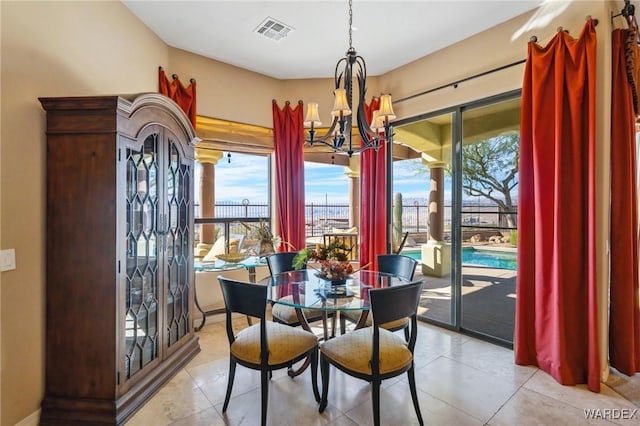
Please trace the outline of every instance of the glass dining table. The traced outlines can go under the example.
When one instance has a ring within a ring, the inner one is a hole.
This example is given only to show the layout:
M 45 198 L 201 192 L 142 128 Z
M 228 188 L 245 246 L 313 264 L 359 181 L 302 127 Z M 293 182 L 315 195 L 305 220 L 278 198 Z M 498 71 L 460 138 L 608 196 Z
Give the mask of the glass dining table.
M 312 331 L 303 313 L 302 309 L 321 311 L 325 314 L 323 318 L 325 339 L 335 336 L 335 329 L 341 312 L 348 311 L 359 311 L 363 312 L 355 328 L 360 328 L 365 325 L 368 313 L 370 309 L 369 289 L 382 288 L 408 282 L 407 280 L 391 274 L 374 271 L 362 270 L 355 272 L 344 281 L 339 283 L 329 281 L 319 276 L 317 270 L 309 269 L 280 273 L 266 279 L 268 287 L 267 298 L 269 302 L 283 304 L 295 308 L 299 322 L 304 329 Z M 327 317 L 329 313 L 333 314 L 332 329 L 330 337 L 327 330 Z

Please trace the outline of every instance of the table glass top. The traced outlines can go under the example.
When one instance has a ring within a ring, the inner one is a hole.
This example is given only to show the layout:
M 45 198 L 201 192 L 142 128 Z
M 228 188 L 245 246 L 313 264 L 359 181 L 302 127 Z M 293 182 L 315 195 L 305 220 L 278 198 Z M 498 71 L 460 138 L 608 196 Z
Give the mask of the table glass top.
M 254 268 L 258 266 L 267 266 L 266 258 L 257 256 L 252 256 L 242 261 L 236 263 L 221 261 L 223 260 L 207 261 L 194 261 L 194 270 L 198 272 L 207 271 L 220 271 L 243 268 Z
M 319 310 L 333 311 L 340 310 L 366 310 L 370 309 L 368 290 L 372 288 L 383 288 L 408 282 L 403 279 L 389 274 L 372 271 L 361 270 L 351 275 L 344 284 L 335 285 L 331 282 L 319 277 L 316 270 L 311 269 L 281 273 L 267 279 L 268 287 L 267 297 L 269 301 L 284 304 L 289 306 Z

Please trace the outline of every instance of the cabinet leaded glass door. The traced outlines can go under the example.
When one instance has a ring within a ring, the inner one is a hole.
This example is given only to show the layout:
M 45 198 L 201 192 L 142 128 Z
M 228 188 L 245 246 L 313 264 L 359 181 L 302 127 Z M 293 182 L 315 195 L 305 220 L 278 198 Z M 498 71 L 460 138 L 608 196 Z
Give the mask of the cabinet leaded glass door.
M 158 270 L 159 264 L 157 220 L 158 216 L 159 160 L 158 154 L 159 142 L 159 135 L 155 133 L 146 137 L 141 151 L 126 148 L 126 237 L 127 251 L 125 329 L 125 348 L 124 371 L 127 380 L 159 356 L 158 347 L 159 328 L 158 307 Z
M 166 346 L 171 347 L 189 332 L 189 295 L 191 283 L 190 264 L 190 237 L 189 216 L 192 211 L 191 192 L 190 188 L 192 171 L 192 166 L 184 164 L 175 142 L 168 138 L 167 145 L 169 160 L 167 166 L 167 219 L 166 242 L 166 262 L 167 292 L 166 296 L 167 310 L 167 329 L 168 339 Z

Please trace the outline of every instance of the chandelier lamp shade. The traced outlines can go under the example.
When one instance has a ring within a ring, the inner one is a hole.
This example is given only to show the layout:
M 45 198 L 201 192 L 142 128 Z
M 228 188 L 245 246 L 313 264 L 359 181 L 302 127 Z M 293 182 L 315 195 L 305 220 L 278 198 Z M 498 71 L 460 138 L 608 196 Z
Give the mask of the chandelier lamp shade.
M 339 60 L 336 65 L 334 78 L 335 86 L 331 125 L 324 136 L 316 137 L 316 128 L 322 124 L 319 117 L 318 103 L 314 102 L 308 103 L 304 125 L 309 128 L 309 137 L 305 140 L 312 146 L 316 144 L 323 144 L 331 147 L 334 152 L 344 152 L 350 156 L 371 148 L 377 151 L 380 147 L 383 139 L 392 144 L 393 129 L 389 121 L 396 118 L 393 109 L 391 95 L 383 94 L 380 98 L 380 108 L 373 112 L 372 121 L 368 121 L 365 109 L 366 83 L 367 74 L 365 61 L 352 46 L 352 0 L 349 0 L 349 47 L 344 57 Z M 362 142 L 359 147 L 354 147 L 352 140 L 352 129 L 354 122 L 354 114 L 356 115 L 355 120 Z M 354 80 L 357 81 L 357 111 L 353 111 Z

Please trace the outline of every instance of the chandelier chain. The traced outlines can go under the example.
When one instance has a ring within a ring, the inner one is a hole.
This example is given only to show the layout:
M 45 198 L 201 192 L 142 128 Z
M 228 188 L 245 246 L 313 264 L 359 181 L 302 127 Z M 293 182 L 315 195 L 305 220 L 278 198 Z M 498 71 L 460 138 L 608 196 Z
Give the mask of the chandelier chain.
M 371 148 L 376 151 L 383 146 L 385 140 L 387 146 L 391 146 L 393 142 L 393 129 L 389 121 L 396 117 L 393 111 L 391 103 L 391 95 L 381 95 L 378 110 L 372 112 L 372 118 L 367 117 L 365 110 L 366 78 L 366 67 L 364 59 L 358 55 L 353 46 L 353 0 L 348 0 L 349 24 L 348 32 L 349 40 L 349 47 L 344 57 L 338 60 L 335 68 L 334 83 L 335 81 L 334 102 L 331 124 L 326 133 L 318 138 L 314 137 L 317 132 L 315 126 L 321 125 L 318 110 L 318 104 L 314 102 L 308 104 L 306 117 L 304 121 L 305 127 L 309 127 L 309 138 L 304 140 L 312 146 L 316 143 L 326 145 L 332 149 L 332 164 L 335 157 L 333 153 L 341 152 L 345 153 L 350 157 L 354 154 L 359 153 Z M 353 146 L 353 129 L 356 123 L 361 142 L 360 148 Z M 353 98 L 356 94 L 358 104 L 356 111 Z M 384 135 L 380 134 L 384 128 Z M 357 94 L 355 85 L 357 84 Z
M 352 0 L 349 0 L 349 47 L 351 50 L 352 46 Z

